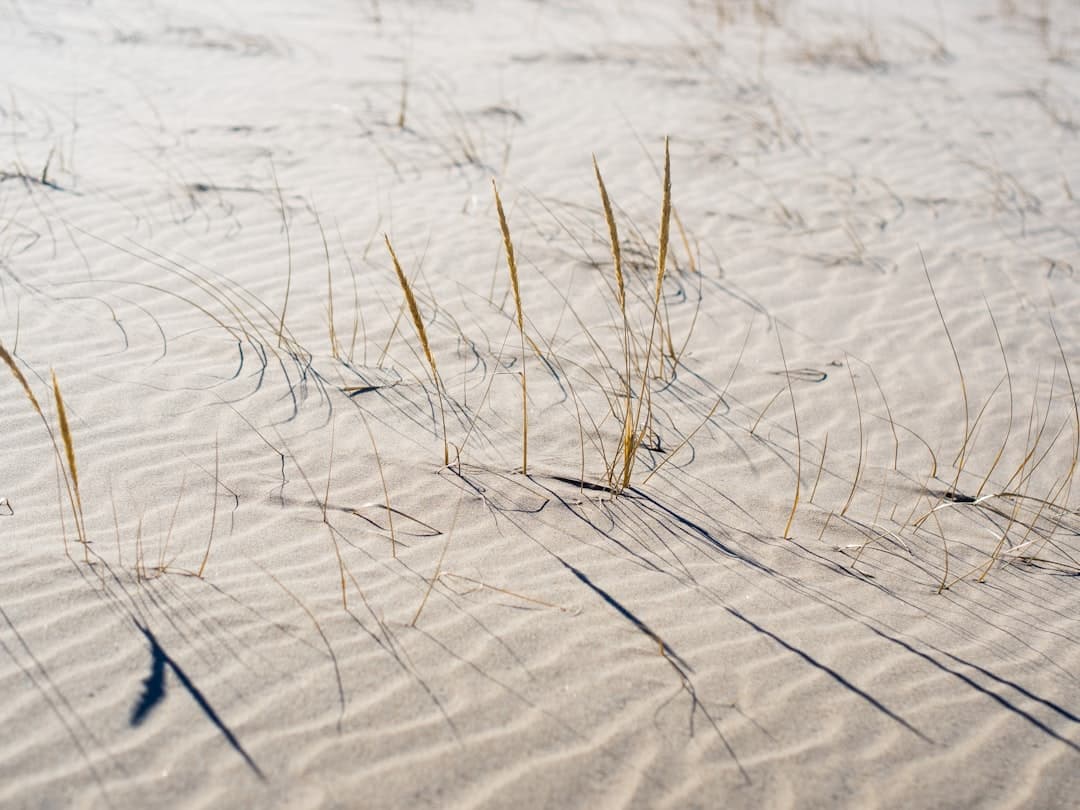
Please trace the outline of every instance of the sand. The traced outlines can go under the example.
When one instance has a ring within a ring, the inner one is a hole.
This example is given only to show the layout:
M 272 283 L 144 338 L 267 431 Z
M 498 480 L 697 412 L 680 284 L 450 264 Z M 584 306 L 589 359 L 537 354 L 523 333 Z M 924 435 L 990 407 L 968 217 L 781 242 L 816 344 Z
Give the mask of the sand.
M 182 2 L 8 3 L 0 42 L 0 341 L 42 408 L 39 416 L 15 375 L 0 367 L 0 807 L 1065 807 L 1080 790 L 1080 517 L 1074 477 L 1080 440 L 1080 141 L 1080 9 L 1073 3 L 640 2 L 471 2 Z M 622 311 L 592 156 L 603 173 L 620 239 L 627 307 Z M 656 294 L 665 138 L 669 136 L 672 214 L 665 275 Z M 519 328 L 491 181 L 497 180 L 517 261 L 523 329 Z M 432 374 L 383 238 L 399 256 L 439 372 Z M 628 397 L 634 458 L 627 487 L 621 476 Z M 60 427 L 54 373 L 67 415 L 78 493 Z M 527 385 L 528 465 L 522 472 L 522 374 Z

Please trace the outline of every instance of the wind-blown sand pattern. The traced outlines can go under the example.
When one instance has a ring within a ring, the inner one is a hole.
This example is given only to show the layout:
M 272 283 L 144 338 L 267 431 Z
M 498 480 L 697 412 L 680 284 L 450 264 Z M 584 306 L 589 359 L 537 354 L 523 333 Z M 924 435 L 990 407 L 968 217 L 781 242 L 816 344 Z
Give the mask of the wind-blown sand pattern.
M 1080 445 L 1080 8 L 1064 0 L 1030 3 L 671 2 L 337 2 L 308 6 L 271 3 L 13 2 L 2 11 L 0 121 L 0 556 L 0 807 L 1066 807 L 1080 791 L 1080 519 L 1075 477 Z M 671 237 L 660 245 L 665 139 L 670 137 Z M 623 273 L 618 282 L 593 157 L 609 194 Z M 505 240 L 491 188 L 494 177 L 506 215 Z M 506 270 L 512 238 L 517 290 Z

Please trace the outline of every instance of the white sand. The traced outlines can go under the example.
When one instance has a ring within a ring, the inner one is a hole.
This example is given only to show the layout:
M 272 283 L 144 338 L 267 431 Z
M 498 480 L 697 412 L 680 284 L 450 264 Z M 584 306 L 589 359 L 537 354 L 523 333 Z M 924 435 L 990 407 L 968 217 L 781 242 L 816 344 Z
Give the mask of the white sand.
M 71 422 L 88 548 L 81 547 L 51 436 L 9 370 L 0 368 L 0 807 L 1066 807 L 1080 790 L 1080 522 L 1073 478 L 1080 438 L 1074 383 L 1080 383 L 1080 12 L 1075 3 L 787 2 L 382 2 L 279 3 L 15 2 L 4 7 L 0 52 L 0 333 L 60 441 L 49 370 L 55 370 Z M 659 333 L 680 362 L 651 363 L 652 428 L 622 495 L 597 488 L 618 451 L 624 390 L 622 321 L 591 156 L 600 161 L 622 237 L 633 344 L 642 352 L 650 332 L 664 135 L 670 135 L 675 213 Z M 529 476 L 521 475 L 520 348 L 490 181 L 498 179 L 517 252 L 528 339 Z M 444 469 L 438 403 L 382 239 L 387 232 L 412 279 L 444 384 L 451 466 Z M 921 249 L 958 357 L 965 390 L 919 254 Z M 801 495 L 789 539 L 783 538 L 801 465 Z M 976 503 L 942 501 L 953 488 Z

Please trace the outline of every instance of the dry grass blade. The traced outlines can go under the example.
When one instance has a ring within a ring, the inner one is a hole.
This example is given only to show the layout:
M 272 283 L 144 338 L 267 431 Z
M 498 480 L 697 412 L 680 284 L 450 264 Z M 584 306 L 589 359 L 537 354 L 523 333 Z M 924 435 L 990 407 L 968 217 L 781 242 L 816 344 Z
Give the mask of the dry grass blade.
M 829 434 L 826 431 L 819 466 L 812 489 L 809 501 L 813 503 L 824 466 L 828 445 Z
M 597 181 L 605 218 L 608 228 L 611 250 L 613 261 L 618 294 L 618 302 L 625 318 L 625 287 L 618 231 L 609 197 L 594 154 L 593 159 L 594 172 Z
M 1014 399 L 1011 373 L 999 328 L 988 301 L 983 297 L 994 330 L 997 342 L 1004 364 L 1009 397 L 1009 413 L 1006 434 L 998 451 L 975 495 L 976 499 L 980 497 L 990 478 L 998 466 L 1007 446 L 1011 433 L 1014 415 Z
M 274 428 L 280 442 L 285 448 L 289 458 L 299 473 L 315 503 L 320 506 L 323 522 L 327 529 L 335 556 L 339 575 L 342 606 L 344 610 L 348 610 L 346 584 L 347 568 L 337 538 L 337 534 L 333 526 L 326 518 L 326 512 L 321 503 L 319 496 L 306 472 L 300 464 L 295 455 L 288 446 L 279 432 Z
M 492 585 L 477 579 L 451 572 L 441 572 L 440 579 L 455 579 L 476 586 L 475 590 L 485 590 L 506 595 L 537 606 L 551 608 L 566 613 L 574 612 L 568 608 L 510 590 Z
M 796 404 L 781 337 L 779 324 L 777 324 L 777 338 L 783 364 L 785 376 L 792 407 L 796 440 L 796 474 L 795 489 L 792 507 L 783 534 L 783 539 L 790 539 L 790 531 L 796 512 L 799 503 L 801 483 L 801 437 L 798 420 Z
M 202 578 L 208 561 L 215 531 L 219 483 L 220 462 L 219 443 L 217 435 L 215 441 L 214 487 L 212 508 L 211 523 L 207 546 L 197 574 L 197 578 Z
M 933 285 L 925 259 L 920 248 L 920 256 L 928 284 L 938 313 L 949 343 L 959 375 L 964 407 L 964 431 L 963 440 L 955 462 L 957 468 L 952 487 L 953 491 L 955 491 L 966 460 L 967 448 L 970 437 L 970 410 L 965 378 L 960 362 L 957 350 L 941 308 L 940 303 Z
M 621 451 L 624 462 L 632 453 L 634 434 L 630 364 L 629 325 L 626 307 L 625 278 L 623 273 L 621 251 L 617 226 L 607 191 L 594 154 L 593 165 L 609 235 L 610 247 L 613 260 L 617 293 L 617 300 L 622 318 L 623 336 L 625 403 L 621 441 Z M 614 467 L 618 462 L 617 454 L 608 476 L 609 487 L 614 484 Z
M 1080 403 L 1065 352 L 1055 325 L 1051 319 L 1051 328 L 1064 365 L 1073 405 L 1074 438 L 1072 458 L 1067 476 L 1067 480 L 1071 481 L 1080 458 Z
M 333 468 L 336 426 L 336 419 L 331 415 L 329 449 L 329 455 L 327 473 L 327 479 L 322 502 L 322 519 L 324 523 L 328 523 L 327 513 L 330 496 Z
M 437 367 L 430 345 L 424 324 L 419 311 L 412 289 L 393 248 L 388 236 L 384 234 L 384 240 L 389 252 L 413 322 L 420 343 L 430 368 L 438 399 L 442 424 L 444 451 L 444 465 L 449 466 L 449 446 L 446 434 L 445 414 L 442 396 L 442 387 Z
M 373 431 L 363 411 L 359 411 L 359 415 L 369 437 L 375 457 L 377 469 L 382 486 L 391 542 L 392 557 L 396 559 L 396 535 L 393 523 L 393 510 L 391 506 L 388 487 L 383 468 L 380 455 Z
M 423 597 L 409 625 L 415 627 L 435 585 L 439 578 L 442 572 L 442 566 L 452 538 L 464 496 L 464 491 L 459 497 L 447 534 L 447 537 L 438 560 L 435 571 L 429 581 Z
M 66 459 L 74 493 L 76 509 L 76 526 L 81 541 L 86 545 L 86 536 L 83 521 L 83 514 L 74 447 L 66 410 L 55 373 L 51 374 L 61 436 L 64 446 Z M 87 555 L 86 562 L 90 562 Z
M 856 493 L 862 472 L 864 453 L 864 430 L 861 404 L 850 360 L 847 357 L 847 364 L 857 407 L 859 435 L 859 442 L 856 472 L 852 484 L 846 503 L 840 513 L 841 517 L 845 516 L 850 507 Z
M 666 454 L 659 464 L 643 479 L 642 486 L 646 483 L 678 454 L 682 448 L 688 444 L 702 427 L 710 421 L 718 408 L 723 402 L 743 358 L 753 326 L 753 321 L 751 320 L 738 355 L 727 380 L 717 399 L 704 418 L 679 444 Z
M 4 346 L 0 343 L 0 358 L 4 361 L 30 401 L 35 410 L 42 419 L 45 419 L 42 409 L 37 399 L 24 376 L 12 357 L 8 352 Z
M 58 473 L 63 472 L 63 477 L 72 511 L 76 516 L 77 529 L 80 533 L 80 539 L 82 539 L 81 528 L 78 519 L 77 501 L 72 491 L 71 483 L 68 473 L 63 471 L 63 466 L 60 460 L 60 451 L 53 431 L 43 411 L 39 402 L 29 384 L 11 355 L 1 343 L 0 345 L 0 357 L 5 363 L 31 403 L 46 429 L 53 447 L 57 462 Z M 68 554 L 67 537 L 65 530 L 64 537 L 65 554 Z
M 278 346 L 282 346 L 285 329 L 285 322 L 291 287 L 292 269 L 293 262 L 291 236 L 288 219 L 288 215 L 273 161 L 271 159 L 271 167 L 275 190 L 277 195 L 287 244 L 287 258 L 288 262 L 287 269 L 286 287 L 278 327 Z
M 317 211 L 312 208 L 319 229 L 325 256 L 327 274 L 328 320 L 328 333 L 332 356 L 335 360 L 340 359 L 341 353 L 336 331 L 334 305 L 334 297 L 331 261 L 327 239 L 322 223 Z
M 886 410 L 889 425 L 893 440 L 894 453 L 893 462 L 893 471 L 898 470 L 899 438 L 897 433 L 896 426 L 889 403 L 884 391 L 873 367 L 867 363 L 864 363 L 869 371 L 881 397 Z
M 527 402 L 526 361 L 524 346 L 524 326 L 523 311 L 514 249 L 502 202 L 494 178 L 492 186 L 501 229 L 514 300 L 521 347 L 522 372 L 521 376 L 522 396 L 522 473 L 527 475 L 528 447 L 528 425 Z
M 663 193 L 658 252 L 658 268 L 656 281 L 655 300 L 658 307 L 662 291 L 662 286 L 665 275 L 669 242 L 671 211 L 671 184 L 669 138 L 665 137 L 665 155 L 663 181 Z

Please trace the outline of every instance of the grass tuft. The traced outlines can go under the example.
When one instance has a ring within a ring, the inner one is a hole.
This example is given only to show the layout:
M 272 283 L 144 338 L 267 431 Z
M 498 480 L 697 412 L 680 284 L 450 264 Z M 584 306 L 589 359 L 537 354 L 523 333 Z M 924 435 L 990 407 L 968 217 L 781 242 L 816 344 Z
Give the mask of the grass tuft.
M 620 491 L 627 489 L 630 484 L 637 453 L 650 428 L 651 418 L 651 362 L 653 350 L 657 343 L 657 329 L 660 319 L 660 306 L 666 270 L 670 229 L 671 201 L 670 139 L 665 136 L 664 151 L 663 192 L 659 232 L 659 243 L 650 332 L 645 354 L 640 387 L 637 402 L 629 432 L 624 431 L 623 450 L 623 467 L 614 489 Z M 658 353 L 662 356 L 662 347 Z
M 72 512 L 75 518 L 79 538 L 85 545 L 85 536 L 81 518 L 82 513 L 81 500 L 78 496 L 77 484 L 73 491 L 71 474 L 75 471 L 73 446 L 70 439 L 70 430 L 66 431 L 65 442 L 67 447 L 68 471 L 63 467 L 61 451 L 52 428 L 34 392 L 12 356 L 0 342 L 0 356 L 27 397 L 44 426 L 51 442 L 58 466 L 58 476 L 63 478 Z M 62 415 L 61 422 L 66 427 L 66 416 L 54 373 L 53 378 L 55 394 Z M 67 553 L 66 532 L 64 536 L 65 552 Z

